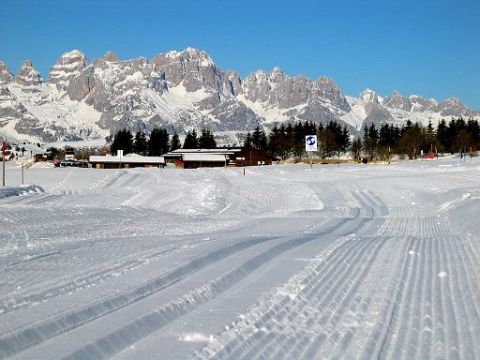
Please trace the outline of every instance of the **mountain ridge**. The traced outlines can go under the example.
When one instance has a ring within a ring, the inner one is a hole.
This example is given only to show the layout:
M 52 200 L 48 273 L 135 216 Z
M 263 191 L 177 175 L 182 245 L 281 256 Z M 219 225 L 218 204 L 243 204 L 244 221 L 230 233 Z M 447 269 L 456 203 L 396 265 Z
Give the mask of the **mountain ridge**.
M 46 82 L 29 60 L 25 61 L 16 75 L 11 74 L 6 65 L 0 60 L 0 135 L 20 141 L 48 142 L 102 139 L 125 127 L 135 131 L 150 131 L 157 126 L 165 127 L 170 132 L 184 133 L 192 129 L 208 128 L 230 143 L 238 143 L 244 133 L 259 126 L 267 130 L 278 124 L 297 121 L 327 122 L 333 120 L 346 125 L 354 134 L 367 124 L 395 123 L 400 125 L 406 120 L 437 123 L 441 118 L 458 117 L 480 117 L 480 111 L 471 110 L 456 97 L 439 101 L 415 95 L 403 96 L 397 91 L 386 97 L 381 97 L 374 90 L 366 89 L 357 97 L 344 95 L 332 79 L 323 76 L 314 81 L 302 75 L 289 76 L 276 66 L 269 72 L 259 69 L 243 78 L 236 71 L 220 69 L 205 51 L 191 48 L 180 51 L 172 51 L 158 54 L 150 59 L 143 57 L 121 61 L 111 51 L 89 63 L 81 50 L 71 50 L 61 55 L 51 67 Z

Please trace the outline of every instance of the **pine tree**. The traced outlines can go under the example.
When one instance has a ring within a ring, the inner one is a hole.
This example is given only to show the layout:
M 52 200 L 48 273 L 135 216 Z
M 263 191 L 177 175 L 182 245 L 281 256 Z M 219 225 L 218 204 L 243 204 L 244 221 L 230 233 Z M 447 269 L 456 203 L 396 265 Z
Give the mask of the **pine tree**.
M 305 125 L 301 122 L 297 122 L 294 127 L 294 141 L 293 152 L 295 157 L 299 160 L 301 160 L 303 155 L 305 151 L 305 137 L 307 134 L 305 133 L 305 129 L 307 122 Z
M 358 136 L 357 138 L 353 140 L 350 150 L 351 150 L 352 156 L 355 161 L 360 161 L 361 157 L 362 149 L 362 142 L 360 138 Z
M 321 154 L 323 158 L 327 157 L 327 158 L 332 156 L 336 151 L 337 147 L 336 148 L 335 134 L 331 127 L 327 126 L 326 128 L 321 131 L 318 138 L 319 140 Z
M 386 161 L 390 161 L 392 155 L 396 150 L 398 143 L 398 138 L 399 140 L 401 130 L 397 127 L 392 124 L 383 124 L 380 129 L 379 133 L 378 146 L 378 152 L 382 160 Z
M 165 129 L 161 128 L 154 128 L 151 133 L 150 138 L 148 144 L 148 151 L 150 156 L 159 156 L 168 152 L 170 148 L 169 143 L 169 137 L 168 133 Z
M 259 149 L 260 145 L 261 133 L 259 126 L 257 126 L 252 134 L 252 144 L 253 148 L 258 149 Z
M 190 131 L 188 131 L 186 136 L 183 147 L 185 149 L 197 149 L 198 147 L 198 143 L 197 134 L 194 128 L 191 133 Z
M 416 124 L 410 126 L 406 130 L 402 131 L 403 133 L 399 141 L 398 147 L 400 152 L 404 154 L 407 154 L 410 159 L 416 159 L 420 151 L 425 145 L 425 140 L 423 128 L 419 123 L 414 123 Z
M 123 130 L 119 130 L 114 137 L 110 150 L 112 155 L 116 155 L 117 151 L 122 149 L 124 154 L 128 154 L 133 152 L 133 137 L 130 131 L 125 129 Z
M 251 143 L 253 148 L 259 150 L 263 151 L 267 151 L 268 149 L 268 142 L 267 137 L 264 131 L 259 129 L 261 128 L 258 125 L 251 135 Z
M 344 153 L 345 152 L 349 149 L 350 145 L 350 134 L 345 124 L 344 126 L 341 133 L 340 140 L 340 151 Z
M 258 148 L 260 151 L 264 151 L 264 152 L 268 151 L 268 140 L 265 131 L 262 130 L 260 135 L 260 139 Z
M 426 148 L 429 150 L 427 151 L 431 153 L 433 152 L 436 145 L 436 136 L 435 131 L 432 124 L 430 120 L 429 120 L 428 124 L 425 130 L 425 136 Z
M 438 123 L 437 128 L 436 135 L 436 139 L 438 146 L 438 151 L 442 152 L 447 150 L 449 146 L 448 133 L 448 128 L 445 120 L 443 119 Z
M 453 146 L 453 142 L 459 130 L 457 127 L 457 123 L 455 119 L 453 117 L 448 124 L 446 135 L 446 142 L 445 147 L 446 145 L 446 151 L 450 151 L 452 154 L 454 151 Z
M 206 149 L 211 149 L 216 148 L 216 141 L 215 141 L 213 133 L 208 130 L 204 129 L 203 129 L 200 137 L 198 140 L 198 144 L 199 148 Z
M 378 145 L 379 133 L 374 124 L 372 123 L 369 127 L 364 129 L 364 142 L 363 140 L 364 149 L 370 161 L 374 160 L 377 156 L 378 150 Z
M 279 130 L 276 124 L 275 124 L 270 133 L 268 137 L 268 153 L 272 156 L 279 156 L 280 149 L 279 142 Z
M 179 135 L 175 132 L 172 137 L 170 145 L 170 151 L 174 151 L 181 148 L 181 144 L 180 140 Z
M 136 131 L 134 142 L 133 149 L 135 153 L 143 155 L 147 152 L 147 140 L 145 134 L 142 132 L 138 131 L 137 133 Z
M 467 130 L 470 134 L 472 143 L 472 151 L 475 151 L 480 148 L 480 128 L 479 123 L 477 120 L 470 119 L 467 123 Z
M 249 150 L 250 149 L 252 148 L 252 141 L 250 132 L 247 132 L 243 145 L 244 148 Z

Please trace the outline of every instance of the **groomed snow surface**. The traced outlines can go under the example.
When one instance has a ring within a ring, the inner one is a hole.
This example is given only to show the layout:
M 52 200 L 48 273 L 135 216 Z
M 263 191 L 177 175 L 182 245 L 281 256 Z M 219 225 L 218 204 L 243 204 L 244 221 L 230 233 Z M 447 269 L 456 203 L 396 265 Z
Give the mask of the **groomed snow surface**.
M 21 178 L 20 169 L 9 162 L 6 187 L 0 193 L 0 358 L 25 359 L 177 359 L 181 358 L 282 359 L 314 358 L 361 359 L 480 359 L 480 160 L 451 158 L 430 161 L 403 162 L 391 165 L 314 165 L 278 165 L 243 169 L 158 169 L 104 170 L 69 168 L 30 168 L 25 174 L 29 186 L 16 186 Z

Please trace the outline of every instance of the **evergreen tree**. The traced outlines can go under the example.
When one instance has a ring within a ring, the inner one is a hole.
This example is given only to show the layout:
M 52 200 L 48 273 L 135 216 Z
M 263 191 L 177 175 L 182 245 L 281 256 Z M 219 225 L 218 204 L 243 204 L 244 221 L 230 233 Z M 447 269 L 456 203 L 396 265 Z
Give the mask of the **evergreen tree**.
M 436 136 L 436 140 L 438 147 L 438 151 L 440 152 L 447 151 L 448 149 L 449 142 L 448 137 L 448 128 L 445 120 L 443 118 L 439 123 L 437 127 Z
M 308 120 L 304 125 L 304 135 L 313 135 L 317 134 L 318 130 L 316 124 L 312 122 L 308 122 Z
M 300 160 L 305 151 L 305 136 L 306 136 L 304 124 L 301 122 L 297 122 L 294 127 L 294 137 L 293 152 L 295 157 Z
M 350 145 L 350 135 L 346 125 L 344 125 L 340 137 L 340 144 L 339 148 L 340 152 L 344 153 L 345 152 L 349 149 Z
M 133 137 L 130 131 L 125 129 L 123 130 L 119 130 L 115 135 L 111 145 L 110 150 L 112 155 L 116 155 L 118 150 L 123 150 L 123 154 L 128 154 L 133 152 Z
M 360 138 L 358 136 L 357 138 L 353 140 L 350 150 L 351 150 L 352 156 L 355 161 L 360 161 L 361 157 L 362 149 L 362 142 Z
M 179 135 L 175 132 L 172 137 L 170 145 L 170 151 L 174 151 L 181 148 L 181 144 L 180 140 Z
M 332 127 L 327 127 L 320 132 L 318 136 L 318 140 L 320 145 L 320 150 L 322 158 L 329 157 L 333 156 L 337 148 L 337 144 L 336 142 L 335 135 L 331 128 Z
M 246 149 L 251 149 L 252 147 L 252 141 L 250 132 L 247 132 L 244 142 L 243 147 Z
M 213 133 L 208 130 L 204 129 L 203 129 L 200 137 L 198 140 L 199 148 L 206 149 L 211 149 L 216 148 L 216 141 L 215 141 Z
M 258 150 L 265 151 L 269 150 L 268 149 L 268 141 L 265 133 L 262 129 L 261 131 L 258 125 L 252 134 L 251 139 L 252 147 Z
M 150 156 L 159 156 L 168 152 L 170 148 L 169 143 L 169 137 L 168 133 L 165 129 L 161 128 L 154 128 L 151 133 L 150 138 L 148 144 L 148 152 Z
M 290 147 L 288 143 L 288 138 L 286 128 L 283 123 L 279 128 L 275 125 L 270 134 L 268 140 L 268 149 L 271 155 L 280 157 L 282 160 L 286 160 L 289 156 L 290 152 Z
M 378 151 L 381 159 L 385 161 L 390 161 L 392 155 L 396 150 L 401 131 L 400 129 L 392 124 L 383 124 L 380 129 L 379 134 L 378 147 Z
M 382 124 L 380 128 L 379 135 L 378 145 L 381 147 L 388 147 L 390 144 L 390 128 L 388 124 Z
M 186 136 L 183 147 L 185 149 L 197 149 L 198 147 L 198 140 L 196 131 L 193 128 L 192 132 L 188 131 Z
M 278 130 L 278 137 L 279 153 L 283 161 L 289 158 L 290 154 L 291 146 L 285 124 L 282 124 Z
M 455 152 L 463 152 L 463 153 L 467 152 L 472 145 L 472 137 L 470 133 L 464 128 L 461 128 L 457 133 L 453 141 L 452 146 L 452 151 Z
M 472 145 L 472 151 L 475 151 L 480 148 L 480 128 L 479 124 L 477 120 L 470 119 L 469 121 L 468 119 L 466 130 L 470 133 Z
M 379 133 L 374 124 L 372 123 L 369 127 L 364 129 L 364 142 L 363 140 L 364 149 L 370 161 L 374 160 L 377 156 L 378 150 L 378 145 Z
M 425 139 L 424 132 L 422 126 L 418 123 L 413 124 L 408 129 L 404 130 L 402 135 L 399 141 L 399 149 L 402 154 L 407 154 L 410 159 L 416 159 L 419 154 L 421 149 L 425 146 Z
M 453 147 L 453 142 L 457 134 L 460 129 L 456 127 L 458 126 L 456 121 L 453 117 L 448 124 L 447 130 L 446 133 L 446 142 L 445 146 L 446 148 L 445 150 L 450 152 L 452 153 L 454 152 Z
M 137 133 L 136 131 L 133 147 L 134 152 L 138 154 L 144 155 L 147 151 L 147 140 L 145 134 L 142 132 L 138 131 Z
M 280 143 L 279 130 L 276 124 L 275 124 L 270 133 L 268 137 L 268 153 L 272 156 L 280 156 Z
M 260 136 L 259 146 L 258 149 L 262 151 L 267 152 L 268 150 L 268 139 L 266 135 L 265 131 L 262 130 Z
M 430 120 L 429 120 L 428 124 L 425 130 L 425 142 L 426 147 L 428 150 L 428 152 L 433 153 L 434 150 L 436 146 L 436 136 L 435 131 L 432 124 Z

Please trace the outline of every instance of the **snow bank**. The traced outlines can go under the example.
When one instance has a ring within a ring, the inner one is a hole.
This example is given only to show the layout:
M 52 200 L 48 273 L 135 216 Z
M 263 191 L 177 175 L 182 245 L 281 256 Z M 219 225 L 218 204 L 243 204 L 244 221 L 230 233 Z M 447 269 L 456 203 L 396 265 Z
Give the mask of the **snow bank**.
M 14 196 L 22 196 L 30 194 L 41 193 L 45 192 L 44 191 L 40 186 L 34 185 L 24 185 L 26 186 L 8 187 L 0 188 L 0 199 L 9 197 Z

